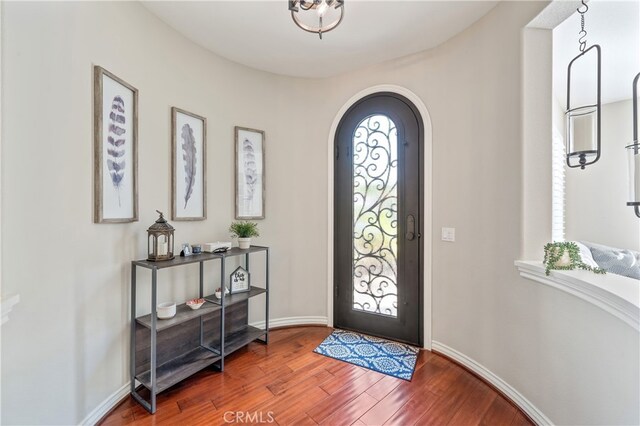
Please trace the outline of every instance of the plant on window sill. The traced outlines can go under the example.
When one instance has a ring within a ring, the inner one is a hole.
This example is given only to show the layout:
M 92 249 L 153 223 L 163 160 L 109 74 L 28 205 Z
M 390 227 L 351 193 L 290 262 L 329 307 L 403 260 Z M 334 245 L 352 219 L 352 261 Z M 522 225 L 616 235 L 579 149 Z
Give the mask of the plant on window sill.
M 593 272 L 597 274 L 605 274 L 606 270 L 599 268 L 595 268 L 583 263 L 580 254 L 580 248 L 573 242 L 556 242 L 546 244 L 544 248 L 544 256 L 543 263 L 545 266 L 545 274 L 548 276 L 551 270 L 570 270 L 581 269 Z

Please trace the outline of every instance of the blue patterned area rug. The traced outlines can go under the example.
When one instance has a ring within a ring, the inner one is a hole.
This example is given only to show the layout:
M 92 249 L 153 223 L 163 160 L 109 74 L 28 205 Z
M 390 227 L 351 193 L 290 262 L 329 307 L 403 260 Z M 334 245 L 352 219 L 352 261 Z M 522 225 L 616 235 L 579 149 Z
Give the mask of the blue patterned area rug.
M 408 345 L 362 334 L 343 330 L 334 330 L 313 352 L 343 361 L 398 378 L 410 381 L 414 371 L 419 349 Z

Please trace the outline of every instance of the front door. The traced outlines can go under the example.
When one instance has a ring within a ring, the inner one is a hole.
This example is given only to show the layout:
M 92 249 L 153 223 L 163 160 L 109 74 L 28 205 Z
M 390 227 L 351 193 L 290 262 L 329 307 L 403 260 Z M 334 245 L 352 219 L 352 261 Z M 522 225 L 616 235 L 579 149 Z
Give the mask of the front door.
M 337 129 L 335 142 L 334 293 L 334 326 L 418 345 L 422 345 L 422 192 L 423 124 L 419 113 L 413 104 L 402 96 L 391 93 L 378 93 L 363 98 L 346 112 Z

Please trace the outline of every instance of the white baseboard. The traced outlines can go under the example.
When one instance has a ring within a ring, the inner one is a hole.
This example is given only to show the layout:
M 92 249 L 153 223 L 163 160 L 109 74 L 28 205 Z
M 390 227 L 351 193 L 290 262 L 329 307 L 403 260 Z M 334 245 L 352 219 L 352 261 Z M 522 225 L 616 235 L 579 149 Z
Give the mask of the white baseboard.
M 436 341 L 432 341 L 432 351 L 438 352 L 451 358 L 475 373 L 500 391 L 509 398 L 523 411 L 533 420 L 539 425 L 552 425 L 553 423 L 536 407 L 513 387 L 485 367 L 474 360 L 452 348 L 442 343 Z
M 271 319 L 269 322 L 269 328 L 290 326 L 317 325 L 328 325 L 328 318 L 325 316 L 300 316 L 298 317 L 287 317 L 275 319 Z M 252 326 L 259 328 L 264 328 L 266 322 L 260 321 L 249 324 Z
M 81 425 L 94 425 L 99 421 L 124 398 L 130 393 L 130 383 L 128 382 L 106 399 L 82 420 Z M 288 317 L 269 320 L 269 327 L 279 327 L 301 325 L 327 325 L 328 319 L 324 316 L 302 316 L 298 317 Z M 258 328 L 264 328 L 265 322 L 262 321 L 249 324 Z
M 128 382 L 112 394 L 98 406 L 81 421 L 80 425 L 95 425 L 99 421 L 124 398 L 128 396 L 130 392 L 130 382 Z

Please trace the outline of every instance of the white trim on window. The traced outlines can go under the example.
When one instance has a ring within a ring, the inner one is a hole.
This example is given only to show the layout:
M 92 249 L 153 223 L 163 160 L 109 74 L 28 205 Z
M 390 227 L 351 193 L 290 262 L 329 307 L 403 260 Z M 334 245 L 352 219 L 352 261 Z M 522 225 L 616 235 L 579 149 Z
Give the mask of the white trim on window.
M 557 129 L 554 128 L 552 140 L 552 241 L 564 241 L 565 237 L 565 155 L 564 138 Z

